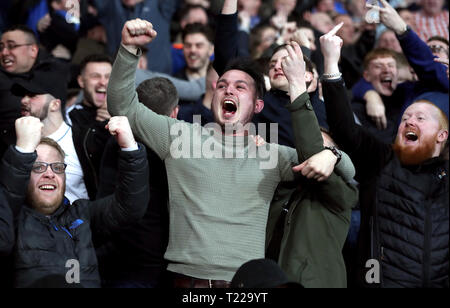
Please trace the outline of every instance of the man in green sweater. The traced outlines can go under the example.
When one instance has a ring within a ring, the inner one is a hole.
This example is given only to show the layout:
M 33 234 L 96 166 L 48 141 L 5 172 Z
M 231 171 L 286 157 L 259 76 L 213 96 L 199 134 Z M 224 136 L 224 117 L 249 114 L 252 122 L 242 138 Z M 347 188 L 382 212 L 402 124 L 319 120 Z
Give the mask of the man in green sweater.
M 303 134 L 296 134 L 296 141 L 304 147 L 295 149 L 273 144 L 266 144 L 252 137 L 252 128 L 249 124 L 254 114 L 262 110 L 264 103 L 261 99 L 264 93 L 264 82 L 261 74 L 246 63 L 239 62 L 233 63 L 219 79 L 213 98 L 212 107 L 216 123 L 208 128 L 204 128 L 156 114 L 139 103 L 134 87 L 135 72 L 140 53 L 139 46 L 149 43 L 157 36 L 149 22 L 138 19 L 126 22 L 122 32 L 122 43 L 115 62 L 108 87 L 108 109 L 111 114 L 127 116 L 135 135 L 154 151 L 165 162 L 169 187 L 169 209 L 170 215 L 169 242 L 165 257 L 169 262 L 168 271 L 173 273 L 175 287 L 226 287 L 239 266 L 250 260 L 264 257 L 265 231 L 269 206 L 279 181 L 291 181 L 295 179 L 293 166 L 308 159 L 298 170 L 306 177 L 324 180 L 322 169 L 333 169 L 337 159 L 331 151 L 323 150 L 323 143 L 315 116 L 309 101 L 304 78 L 305 66 L 300 48 L 296 43 L 288 47 L 289 55 L 283 62 L 286 77 L 290 82 L 291 105 L 287 107 L 296 115 L 295 120 L 301 122 Z

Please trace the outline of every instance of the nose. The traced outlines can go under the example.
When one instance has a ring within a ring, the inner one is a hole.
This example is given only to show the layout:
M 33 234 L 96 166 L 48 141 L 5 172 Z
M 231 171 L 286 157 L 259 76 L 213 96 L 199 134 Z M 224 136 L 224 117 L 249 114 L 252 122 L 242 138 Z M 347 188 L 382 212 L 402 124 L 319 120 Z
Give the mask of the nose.
M 104 76 L 101 78 L 100 78 L 99 82 L 102 86 L 106 86 L 108 84 L 109 78 Z
M 234 91 L 234 87 L 232 85 L 228 85 L 225 90 L 226 90 L 225 93 L 227 95 L 233 95 Z
M 46 178 L 54 178 L 55 176 L 55 174 L 52 169 L 50 165 L 48 165 L 46 170 L 43 174 L 43 177 Z
M 28 96 L 24 96 L 21 100 L 21 103 L 24 104 L 28 103 L 29 99 L 29 97 Z

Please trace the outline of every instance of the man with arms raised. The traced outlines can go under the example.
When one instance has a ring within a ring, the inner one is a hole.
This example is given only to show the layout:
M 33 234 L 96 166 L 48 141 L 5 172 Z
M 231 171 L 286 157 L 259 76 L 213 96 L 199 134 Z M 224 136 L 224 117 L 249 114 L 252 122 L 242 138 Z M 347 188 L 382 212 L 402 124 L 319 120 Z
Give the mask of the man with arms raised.
M 135 133 L 164 160 L 168 174 L 170 223 L 169 230 L 169 242 L 165 257 L 169 262 L 168 269 L 174 277 L 174 287 L 227 287 L 237 268 L 248 260 L 264 256 L 265 230 L 269 205 L 278 183 L 283 180 L 294 180 L 293 164 L 298 164 L 297 154 L 294 149 L 272 144 L 257 144 L 250 135 L 248 124 L 254 114 L 260 112 L 263 107 L 264 82 L 261 74 L 246 62 L 233 62 L 218 80 L 212 103 L 212 108 L 216 123 L 208 129 L 156 114 L 139 103 L 134 88 L 134 77 L 139 54 L 139 47 L 152 41 L 157 35 L 148 21 L 134 20 L 126 23 L 122 33 L 122 43 L 112 72 L 108 90 L 108 109 L 112 115 L 127 115 Z M 306 92 L 305 67 L 298 43 L 288 47 L 289 55 L 285 61 L 286 75 L 291 82 L 291 110 L 307 129 L 296 137 L 305 146 L 297 151 L 301 162 L 317 154 L 325 153 L 320 159 L 322 164 L 334 167 L 337 158 L 329 151 L 323 151 L 323 142 Z M 309 177 L 322 178 L 310 165 L 305 164 L 303 171 Z M 344 191 L 349 194 L 355 193 L 350 187 Z
M 325 36 L 320 39 L 325 62 L 323 85 L 324 97 L 330 129 L 334 139 L 343 150 L 350 154 L 357 170 L 356 179 L 360 184 L 360 199 L 362 219 L 359 240 L 359 252 L 358 265 L 360 273 L 360 282 L 366 286 L 397 287 L 449 287 L 449 216 L 448 183 L 448 161 L 441 157 L 448 139 L 448 95 L 438 94 L 416 99 L 403 113 L 394 145 L 380 141 L 361 127 L 356 125 L 347 99 L 345 86 L 339 72 L 338 64 L 342 42 L 338 36 Z M 370 259 L 375 260 L 381 266 L 366 265 Z
M 116 137 L 121 148 L 120 159 L 120 183 L 113 195 L 95 201 L 77 200 L 71 205 L 65 197 L 65 173 L 64 152 L 55 141 L 48 138 L 41 138 L 43 124 L 35 117 L 23 117 L 16 121 L 17 144 L 8 149 L 0 165 L 0 182 L 5 188 L 14 216 L 16 243 L 13 253 L 14 259 L 14 287 L 42 287 L 44 282 L 52 281 L 59 287 L 69 286 L 66 276 L 71 266 L 67 267 L 68 261 L 79 262 L 79 277 L 72 278 L 83 287 L 100 287 L 100 280 L 92 237 L 98 235 L 105 235 L 122 226 L 132 223 L 144 214 L 148 200 L 148 165 L 144 147 L 139 147 L 135 141 L 126 118 L 120 117 L 112 118 L 108 124 L 109 132 Z

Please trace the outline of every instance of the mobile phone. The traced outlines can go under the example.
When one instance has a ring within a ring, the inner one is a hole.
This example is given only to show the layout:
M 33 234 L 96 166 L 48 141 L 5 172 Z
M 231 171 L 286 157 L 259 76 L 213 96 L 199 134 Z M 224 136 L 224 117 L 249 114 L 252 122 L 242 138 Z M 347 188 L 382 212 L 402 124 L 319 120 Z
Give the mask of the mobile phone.
M 368 10 L 365 16 L 365 21 L 370 24 L 373 23 L 380 23 L 380 19 L 379 12 L 377 9 L 372 8 Z M 379 7 L 380 6 L 378 0 L 366 0 L 366 4 L 370 4 L 370 5 Z

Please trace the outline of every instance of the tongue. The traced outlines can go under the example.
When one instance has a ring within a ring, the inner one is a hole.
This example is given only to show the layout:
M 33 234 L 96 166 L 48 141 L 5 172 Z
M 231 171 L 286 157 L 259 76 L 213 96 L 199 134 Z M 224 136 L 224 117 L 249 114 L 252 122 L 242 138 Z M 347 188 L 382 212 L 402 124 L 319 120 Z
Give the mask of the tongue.
M 96 100 L 103 101 L 107 100 L 106 99 L 106 93 L 96 93 L 95 96 L 96 96 Z

